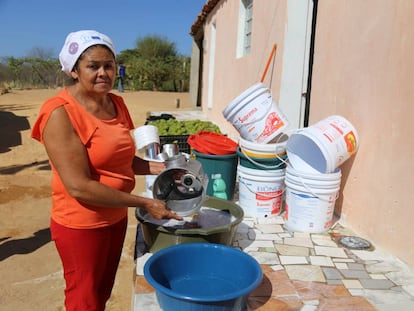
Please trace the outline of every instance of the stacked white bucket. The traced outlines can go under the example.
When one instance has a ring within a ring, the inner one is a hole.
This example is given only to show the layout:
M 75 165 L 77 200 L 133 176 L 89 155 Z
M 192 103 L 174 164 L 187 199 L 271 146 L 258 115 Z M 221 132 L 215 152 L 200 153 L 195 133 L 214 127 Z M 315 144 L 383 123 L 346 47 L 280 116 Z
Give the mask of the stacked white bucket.
M 157 126 L 149 125 L 144 125 L 134 129 L 133 134 L 135 142 L 136 149 L 140 152 L 145 152 L 144 160 L 158 161 L 155 156 L 160 152 L 159 148 L 160 140 Z M 145 175 L 146 193 L 147 196 L 152 197 L 152 187 L 157 175 Z
M 284 192 L 285 164 L 279 157 L 286 155 L 286 141 L 280 142 L 274 142 L 288 125 L 288 120 L 273 99 L 270 90 L 262 83 L 256 83 L 238 96 L 223 110 L 223 115 L 233 126 L 239 132 L 240 136 L 238 152 L 239 156 L 239 164 L 237 169 L 239 185 L 239 204 L 246 216 L 259 218 L 281 213 Z
M 288 230 L 293 231 L 316 233 L 323 232 L 331 228 L 335 204 L 339 194 L 341 183 L 341 171 L 339 167 L 342 164 L 356 152 L 359 142 L 357 132 L 351 123 L 341 116 L 335 115 L 322 120 L 307 128 L 300 129 L 289 137 L 287 144 L 288 165 L 286 169 L 285 181 L 286 187 L 285 218 L 285 225 Z

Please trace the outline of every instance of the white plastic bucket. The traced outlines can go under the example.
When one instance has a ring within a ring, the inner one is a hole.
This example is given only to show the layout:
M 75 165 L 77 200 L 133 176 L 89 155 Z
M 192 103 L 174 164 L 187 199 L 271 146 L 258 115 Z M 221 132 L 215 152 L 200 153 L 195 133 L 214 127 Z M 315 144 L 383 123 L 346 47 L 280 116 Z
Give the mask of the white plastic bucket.
M 223 115 L 234 127 L 239 133 L 242 138 L 249 141 L 259 143 L 265 143 L 269 142 L 279 134 L 289 125 L 287 118 L 273 99 L 269 89 L 262 83 L 256 83 L 238 96 L 222 111 Z
M 268 216 L 280 214 L 282 207 L 282 200 L 285 186 L 284 181 L 285 170 L 282 169 L 278 170 L 270 171 L 250 169 L 239 165 L 238 168 L 239 192 L 239 206 L 243 209 L 246 216 L 255 217 L 268 217 Z
M 333 174 L 312 174 L 306 173 L 302 174 L 298 171 L 294 171 L 289 165 L 286 171 L 285 182 L 286 188 L 285 211 L 285 226 L 288 230 L 293 231 L 316 233 L 320 233 L 326 231 L 331 227 L 335 203 L 339 193 L 341 178 L 341 172 L 338 168 Z
M 333 173 L 327 174 L 315 173 L 317 174 L 304 173 L 296 170 L 289 164 L 286 169 L 286 174 L 285 178 L 291 183 L 303 187 L 309 191 L 309 193 L 313 193 L 313 189 L 330 189 L 340 187 L 341 181 L 341 171 L 339 167 Z
M 146 149 L 144 148 L 154 143 L 160 144 L 160 140 L 157 127 L 152 125 L 145 125 L 134 129 L 133 133 L 136 147 L 136 149 L 140 151 Z
M 286 155 L 286 147 L 288 136 L 282 133 L 281 136 L 277 143 L 267 143 L 265 144 L 261 143 L 257 143 L 246 140 L 240 137 L 239 141 L 239 145 L 241 150 L 246 156 L 258 158 L 273 158 L 280 157 Z
M 335 115 L 322 120 L 311 126 L 306 128 L 300 129 L 289 137 L 286 148 L 289 162 L 295 169 L 305 172 L 314 173 L 331 173 L 353 155 L 357 151 L 359 144 L 359 140 L 357 132 L 353 125 L 347 120 L 341 116 Z

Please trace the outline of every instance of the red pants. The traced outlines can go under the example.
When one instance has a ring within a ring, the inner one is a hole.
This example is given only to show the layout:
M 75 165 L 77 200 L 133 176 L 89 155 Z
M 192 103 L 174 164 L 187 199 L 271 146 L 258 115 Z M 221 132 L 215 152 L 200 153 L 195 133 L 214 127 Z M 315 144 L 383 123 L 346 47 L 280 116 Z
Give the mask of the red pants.
M 71 229 L 58 224 L 52 220 L 50 226 L 52 237 L 54 241 L 63 265 L 64 273 L 64 277 L 66 281 L 65 298 L 66 311 L 100 311 L 105 309 L 105 305 L 111 294 L 122 250 L 126 232 L 127 222 L 127 217 L 113 226 L 94 229 Z

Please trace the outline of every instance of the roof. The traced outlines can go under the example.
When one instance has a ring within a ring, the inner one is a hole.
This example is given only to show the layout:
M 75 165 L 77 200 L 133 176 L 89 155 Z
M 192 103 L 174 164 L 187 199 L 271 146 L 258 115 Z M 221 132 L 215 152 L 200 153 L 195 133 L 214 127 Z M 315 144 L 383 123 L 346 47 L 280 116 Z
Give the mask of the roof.
M 202 9 L 201 13 L 199 13 L 196 19 L 192 25 L 191 28 L 189 35 L 194 36 L 202 29 L 206 19 L 210 13 L 215 7 L 220 0 L 207 0 Z

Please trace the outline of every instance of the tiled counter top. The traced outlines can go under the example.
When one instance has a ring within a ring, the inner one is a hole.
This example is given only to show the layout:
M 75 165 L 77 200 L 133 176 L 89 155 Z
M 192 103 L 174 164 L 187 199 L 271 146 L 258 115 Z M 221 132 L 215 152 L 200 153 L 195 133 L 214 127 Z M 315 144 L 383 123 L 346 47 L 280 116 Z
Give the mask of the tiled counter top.
M 350 310 L 370 311 L 375 310 L 386 311 L 390 310 L 407 311 L 414 310 L 414 271 L 395 258 L 378 250 L 351 250 L 337 245 L 334 237 L 353 234 L 338 224 L 326 234 L 316 234 L 289 232 L 283 227 L 284 221 L 281 215 L 261 220 L 246 217 L 238 227 L 234 244 L 254 257 L 262 266 L 264 277 L 260 286 L 248 297 L 248 310 L 274 311 L 283 310 L 321 311 Z M 134 310 L 160 311 L 153 289 L 146 281 L 142 271 L 145 261 L 151 254 L 141 254 L 137 257 L 134 301 Z

